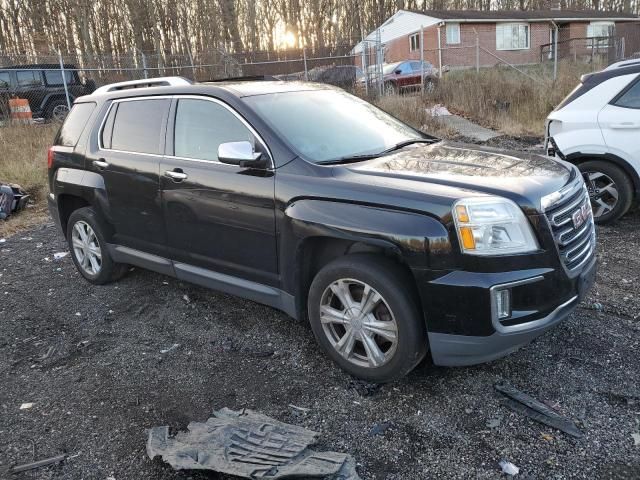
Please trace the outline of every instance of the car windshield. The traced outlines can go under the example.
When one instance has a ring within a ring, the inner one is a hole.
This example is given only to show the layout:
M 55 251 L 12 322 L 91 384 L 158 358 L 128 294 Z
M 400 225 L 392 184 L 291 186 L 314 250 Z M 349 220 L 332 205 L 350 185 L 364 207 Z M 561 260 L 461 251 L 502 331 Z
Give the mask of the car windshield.
M 329 89 L 278 93 L 244 97 L 246 101 L 270 127 L 286 141 L 298 155 L 307 160 L 318 163 L 367 155 L 376 155 L 399 144 L 413 140 L 422 141 L 429 138 L 367 102 L 345 92 Z
M 402 62 L 397 62 L 399 63 L 388 64 L 383 66 L 382 73 L 385 75 L 389 74 L 395 71 L 400 64 Z

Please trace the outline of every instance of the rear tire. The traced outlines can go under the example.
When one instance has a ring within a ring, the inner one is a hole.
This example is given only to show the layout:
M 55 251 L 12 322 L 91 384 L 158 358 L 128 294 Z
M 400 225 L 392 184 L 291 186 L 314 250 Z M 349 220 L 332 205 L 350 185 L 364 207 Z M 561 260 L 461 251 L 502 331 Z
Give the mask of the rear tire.
M 114 281 L 122 277 L 127 272 L 127 265 L 114 262 L 108 251 L 104 233 L 107 229 L 92 207 L 84 207 L 74 211 L 70 216 L 67 225 L 67 240 L 73 261 L 80 274 L 92 284 L 101 285 Z
M 362 254 L 356 254 L 339 258 L 325 266 L 316 276 L 311 284 L 308 301 L 308 312 L 311 326 L 317 341 L 330 358 L 348 373 L 367 381 L 383 383 L 398 379 L 409 373 L 424 357 L 428 349 L 425 325 L 414 293 L 413 278 L 396 264 L 385 257 Z
M 62 123 L 65 119 L 69 112 L 69 108 L 65 100 L 61 99 L 57 99 L 52 101 L 47 107 L 45 113 L 45 118 L 55 122 Z
M 633 188 L 632 181 L 623 170 L 610 162 L 598 160 L 591 160 L 578 165 L 588 189 L 594 216 L 595 223 L 604 224 L 612 222 L 623 216 L 629 209 L 633 200 Z

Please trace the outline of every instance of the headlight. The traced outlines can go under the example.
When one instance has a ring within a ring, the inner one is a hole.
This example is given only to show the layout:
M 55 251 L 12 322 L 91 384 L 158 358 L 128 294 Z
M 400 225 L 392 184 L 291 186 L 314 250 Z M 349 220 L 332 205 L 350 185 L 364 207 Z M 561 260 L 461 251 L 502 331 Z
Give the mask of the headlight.
M 453 213 L 456 229 L 463 253 L 475 255 L 502 255 L 531 252 L 539 249 L 538 244 L 528 221 L 520 208 L 513 202 L 503 197 L 469 197 L 458 201 L 454 204 Z

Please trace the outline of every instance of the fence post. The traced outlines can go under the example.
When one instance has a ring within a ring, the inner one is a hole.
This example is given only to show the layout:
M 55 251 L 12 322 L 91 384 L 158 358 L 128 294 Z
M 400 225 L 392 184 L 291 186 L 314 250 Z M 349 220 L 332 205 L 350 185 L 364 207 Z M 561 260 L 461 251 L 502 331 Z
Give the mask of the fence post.
M 305 81 L 308 81 L 309 80 L 308 75 L 307 62 L 306 47 L 303 47 L 303 53 L 304 71 L 304 75 Z
M 479 73 L 480 67 L 480 46 L 479 35 L 475 29 L 474 29 L 476 37 L 476 72 Z
M 554 22 L 552 22 L 554 26 L 555 30 L 554 39 L 554 43 L 553 47 L 554 51 L 554 64 L 553 77 L 554 83 L 557 79 L 558 59 L 558 38 L 559 32 L 558 25 Z
M 143 51 L 140 51 L 142 60 L 143 72 L 144 78 L 147 79 L 148 77 L 147 66 L 147 62 L 146 57 Z
M 438 24 L 437 32 L 438 36 L 438 54 L 439 68 L 438 73 L 440 78 L 442 78 L 442 59 L 441 38 L 441 26 L 442 25 Z
M 62 78 L 68 109 L 71 110 L 71 104 L 67 83 L 65 73 L 63 58 L 60 49 L 58 52 L 60 68 L 61 72 Z
M 420 50 L 421 72 L 421 93 L 423 97 L 424 95 L 424 85 L 425 81 L 424 74 L 424 28 L 425 27 L 421 26 L 420 31 Z
M 365 79 L 365 93 L 368 98 L 369 93 L 370 71 L 369 73 L 368 68 L 367 55 L 369 54 L 369 50 L 368 43 L 363 38 L 362 43 L 362 67 Z

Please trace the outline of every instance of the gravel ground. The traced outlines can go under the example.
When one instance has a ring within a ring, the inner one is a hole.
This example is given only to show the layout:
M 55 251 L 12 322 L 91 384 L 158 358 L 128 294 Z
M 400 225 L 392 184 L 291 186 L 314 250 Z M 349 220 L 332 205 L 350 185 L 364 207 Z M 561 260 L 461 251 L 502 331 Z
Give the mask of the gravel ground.
M 640 236 L 640 216 L 636 212 L 611 227 L 599 228 L 599 275 L 593 293 L 569 319 L 527 347 L 502 360 L 471 368 L 445 369 L 425 363 L 403 381 L 379 387 L 356 381 L 331 364 L 317 348 L 310 329 L 275 310 L 135 268 L 119 283 L 99 287 L 88 284 L 76 272 L 69 257 L 55 260 L 53 254 L 67 249 L 51 224 L 20 233 L 0 245 L 0 478 L 77 479 L 179 479 L 230 478 L 225 476 L 176 472 L 159 460 L 150 461 L 145 454 L 146 429 L 160 424 L 183 430 L 190 420 L 204 421 L 213 409 L 245 407 L 323 433 L 318 449 L 353 453 L 362 479 L 475 478 L 503 478 L 498 462 L 505 458 L 521 468 L 518 478 L 640 478 L 640 448 L 631 435 L 640 433 L 640 288 Z M 492 386 L 500 380 L 508 381 L 576 421 L 586 434 L 578 440 L 505 409 Z M 26 474 L 8 475 L 7 467 L 62 453 L 70 455 L 65 462 Z M 24 402 L 33 402 L 32 409 L 19 410 Z M 166 354 L 160 352 L 175 344 L 180 345 Z M 290 404 L 309 409 L 305 414 Z

